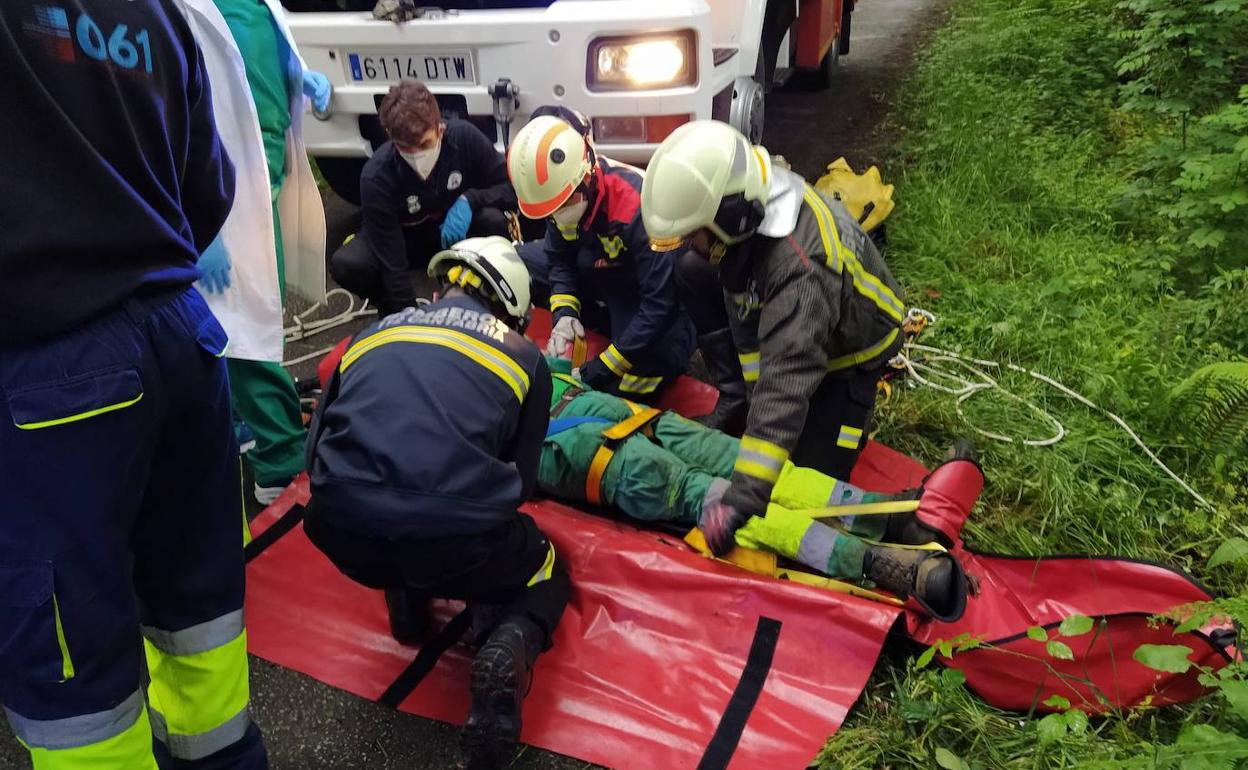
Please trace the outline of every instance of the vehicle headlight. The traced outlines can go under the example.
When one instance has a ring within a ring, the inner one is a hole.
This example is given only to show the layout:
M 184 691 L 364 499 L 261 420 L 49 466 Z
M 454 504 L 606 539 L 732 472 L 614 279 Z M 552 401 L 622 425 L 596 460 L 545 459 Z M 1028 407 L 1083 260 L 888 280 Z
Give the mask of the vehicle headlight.
M 679 32 L 644 36 L 597 38 L 590 43 L 588 55 L 588 86 L 593 91 L 661 89 L 690 85 L 697 81 L 697 69 L 695 37 L 693 30 L 683 30 Z

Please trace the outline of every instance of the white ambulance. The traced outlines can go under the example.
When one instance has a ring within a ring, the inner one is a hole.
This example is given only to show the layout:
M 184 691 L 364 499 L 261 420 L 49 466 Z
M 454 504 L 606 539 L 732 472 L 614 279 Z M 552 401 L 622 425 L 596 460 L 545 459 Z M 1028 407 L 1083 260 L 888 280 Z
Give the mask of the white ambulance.
M 848 49 L 852 0 L 420 0 L 403 2 L 403 22 L 375 18 L 376 0 L 283 0 L 294 37 L 309 67 L 326 73 L 334 88 L 330 113 L 304 123 L 305 144 L 333 189 L 348 200 L 358 200 L 358 177 L 364 161 L 385 139 L 376 117 L 377 106 L 391 84 L 413 77 L 429 85 L 446 116 L 472 120 L 503 149 L 534 108 L 543 104 L 566 104 L 590 117 L 598 149 L 608 157 L 642 166 L 660 142 L 681 123 L 702 118 L 726 119 L 757 142 L 762 137 L 765 93 L 797 69 L 827 73 Z

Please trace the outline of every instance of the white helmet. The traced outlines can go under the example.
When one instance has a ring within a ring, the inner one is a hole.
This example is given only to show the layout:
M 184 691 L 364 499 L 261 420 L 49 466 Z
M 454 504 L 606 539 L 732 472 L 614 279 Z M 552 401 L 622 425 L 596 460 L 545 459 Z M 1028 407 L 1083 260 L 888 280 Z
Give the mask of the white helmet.
M 650 161 L 642 184 L 641 205 L 644 225 L 655 251 L 668 251 L 676 248 L 691 234 L 703 227 L 710 229 L 724 244 L 733 245 L 752 235 L 763 218 L 772 174 L 771 161 L 765 148 L 751 145 L 746 137 L 726 123 L 709 120 L 701 120 L 682 125 L 664 140 Z
M 473 237 L 456 243 L 451 248 L 438 252 L 430 261 L 427 272 L 430 277 L 439 278 L 444 277 L 450 283 L 468 289 L 475 289 L 493 297 L 504 306 L 509 316 L 518 320 L 524 320 L 530 309 L 531 295 L 529 271 L 510 241 L 500 236 Z
M 509 177 L 516 191 L 521 213 L 529 219 L 545 219 L 565 203 L 593 170 L 592 151 L 585 137 L 566 121 L 552 115 L 544 115 L 535 118 L 522 129 L 510 146 L 507 159 Z

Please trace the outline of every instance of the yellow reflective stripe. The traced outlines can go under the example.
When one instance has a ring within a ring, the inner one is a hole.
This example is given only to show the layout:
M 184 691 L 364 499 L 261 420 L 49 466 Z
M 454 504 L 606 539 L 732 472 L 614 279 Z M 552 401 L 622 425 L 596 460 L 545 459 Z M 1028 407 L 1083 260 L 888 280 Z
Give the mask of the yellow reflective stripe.
M 575 312 L 579 314 L 582 305 L 576 296 L 569 294 L 553 294 L 550 298 L 550 308 L 552 313 L 564 307 L 570 308 Z
M 246 511 L 246 494 L 243 480 L 243 463 L 241 455 L 239 459 L 240 481 L 240 512 L 242 517 L 243 535 L 243 543 L 244 549 L 253 540 Z
M 754 352 L 739 353 L 738 357 L 742 371 L 743 377 L 746 382 L 754 382 L 758 380 L 761 372 L 761 355 L 759 351 L 752 351 Z
M 891 289 L 863 267 L 855 254 L 841 243 L 832 212 L 814 190 L 807 185 L 803 198 L 811 208 L 816 220 L 827 259 L 827 266 L 837 272 L 842 272 L 842 268 L 848 269 L 855 289 L 861 294 L 871 300 L 884 312 L 899 322 L 904 320 L 904 307 Z
M 339 371 L 344 372 L 364 354 L 380 346 L 394 342 L 405 342 L 438 345 L 455 351 L 471 359 L 497 376 L 523 401 L 530 386 L 529 376 L 516 362 L 499 349 L 461 332 L 435 327 L 398 327 L 372 335 L 352 346 L 343 357 Z
M 849 449 L 857 449 L 861 441 L 863 432 L 862 429 L 846 425 L 842 425 L 837 440 L 837 445 L 842 448 Z
M 760 174 L 765 188 L 768 184 L 767 164 L 763 155 L 758 146 L 752 146 L 752 149 L 758 161 L 760 169 Z
M 120 732 L 103 740 L 69 748 L 53 749 L 29 745 L 19 739 L 23 746 L 29 750 L 33 766 L 39 770 L 99 770 L 103 768 L 126 768 L 130 770 L 159 770 L 152 751 L 152 733 L 146 707 L 140 707 L 137 718 Z
M 567 241 L 574 241 L 578 239 L 578 223 L 566 224 L 556 224 L 557 229 L 563 239 Z
M 835 371 L 851 367 L 869 361 L 883 352 L 895 342 L 901 329 L 895 328 L 881 340 L 867 349 L 828 360 L 825 368 L 829 371 Z
M 526 586 L 531 587 L 552 577 L 556 556 L 555 550 L 552 543 L 548 542 L 548 551 L 544 563 L 528 582 Z
M 632 364 L 627 358 L 623 356 L 615 346 L 611 344 L 599 356 L 600 359 L 608 369 L 620 377 L 624 377 L 632 368 Z
M 662 377 L 642 377 L 631 375 L 623 375 L 619 389 L 622 392 L 641 394 L 647 394 L 656 390 L 662 381 Z
M 742 438 L 738 455 L 733 471 L 771 482 L 775 482 L 788 458 L 788 452 L 776 444 L 747 435 Z
M 227 723 L 248 706 L 249 690 L 245 630 L 231 641 L 207 651 L 190 655 L 175 655 L 163 652 L 150 641 L 144 638 L 144 648 L 151 679 L 148 690 L 148 699 L 152 709 L 160 714 L 171 736 L 193 736 L 209 732 Z
M 55 627 L 58 643 L 62 658 L 62 683 L 74 677 L 75 671 L 66 640 L 59 607 L 55 593 L 53 593 L 52 602 L 53 603 Z
M 144 395 L 140 393 L 138 397 L 124 402 L 107 406 L 81 413 L 51 420 L 33 423 L 15 424 L 17 428 L 24 430 L 34 430 L 67 424 L 91 418 L 102 414 L 119 410 L 129 407 L 139 402 Z
M 867 515 L 888 515 L 899 513 L 916 511 L 920 504 L 920 500 L 895 500 L 870 503 L 864 503 L 805 509 L 789 509 L 794 512 L 803 514 L 817 520 L 832 519 L 852 516 Z

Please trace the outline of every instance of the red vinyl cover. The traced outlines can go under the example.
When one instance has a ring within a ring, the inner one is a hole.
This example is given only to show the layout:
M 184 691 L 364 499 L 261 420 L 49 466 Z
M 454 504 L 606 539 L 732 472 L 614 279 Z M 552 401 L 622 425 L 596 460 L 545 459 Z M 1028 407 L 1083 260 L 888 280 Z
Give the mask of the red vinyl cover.
M 776 635 L 769 666 L 755 669 L 763 684 L 728 763 L 704 767 L 803 769 L 838 727 L 865 684 L 898 610 L 886 605 L 755 575 L 695 554 L 678 540 L 580 512 L 552 501 L 540 501 L 525 507 L 552 539 L 574 578 L 573 597 L 557 632 L 553 649 L 540 657 L 525 711 L 523 742 L 618 769 L 697 768 L 726 718 L 765 625 Z M 380 699 L 418 655 L 390 638 L 382 595 L 346 579 L 314 548 L 297 525 L 249 561 L 246 611 L 251 653 L 366 698 Z M 402 710 L 455 724 L 466 717 L 468 648 L 456 644 L 400 704 Z M 257 543 L 266 541 L 265 532 L 309 495 L 303 476 L 252 524 Z M 438 612 L 448 617 L 454 609 L 443 605 Z

